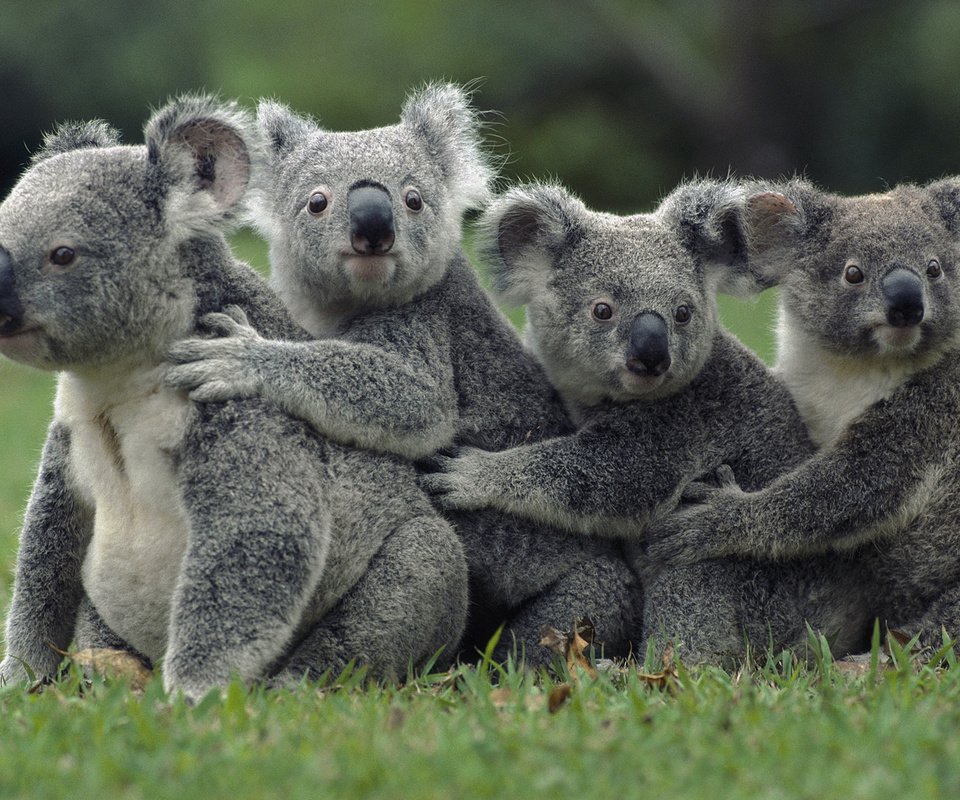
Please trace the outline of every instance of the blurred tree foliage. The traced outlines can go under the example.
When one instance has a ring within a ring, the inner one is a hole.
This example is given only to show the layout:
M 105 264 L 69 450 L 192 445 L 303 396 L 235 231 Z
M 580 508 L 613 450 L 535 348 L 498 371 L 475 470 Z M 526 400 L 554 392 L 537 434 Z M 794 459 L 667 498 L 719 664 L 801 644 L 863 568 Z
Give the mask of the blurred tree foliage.
M 178 0 L 132 3 L 119 0 L 4 1 L 0 16 L 0 189 L 7 190 L 46 130 L 62 119 L 103 117 L 137 142 L 148 107 L 177 92 L 206 88 L 251 104 L 260 96 L 273 96 L 335 128 L 351 129 L 392 123 L 408 88 L 438 77 L 464 82 L 479 78 L 477 105 L 499 111 L 490 134 L 507 161 L 504 178 L 556 176 L 596 207 L 622 211 L 645 210 L 682 178 L 695 173 L 777 175 L 799 171 L 837 191 L 872 191 L 902 180 L 922 181 L 960 170 L 957 146 L 960 4 L 943 0 L 532 0 L 518 3 L 495 0 L 310 0 L 213 2 Z

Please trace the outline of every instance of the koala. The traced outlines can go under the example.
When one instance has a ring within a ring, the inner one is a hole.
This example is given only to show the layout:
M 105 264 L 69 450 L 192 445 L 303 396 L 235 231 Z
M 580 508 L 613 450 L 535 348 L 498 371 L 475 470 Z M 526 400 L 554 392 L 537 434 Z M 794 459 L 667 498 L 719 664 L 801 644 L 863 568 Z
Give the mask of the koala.
M 750 248 L 760 281 L 780 286 L 777 369 L 789 388 L 819 450 L 813 457 L 758 491 L 729 486 L 706 492 L 702 504 L 661 522 L 651 533 L 649 553 L 663 563 L 689 563 L 716 556 L 748 553 L 771 558 L 835 552 L 857 560 L 859 581 L 866 581 L 873 615 L 892 628 L 918 635 L 922 645 L 939 648 L 945 635 L 960 637 L 960 344 L 960 305 L 955 294 L 960 256 L 960 178 L 946 178 L 925 186 L 903 185 L 881 194 L 846 198 L 821 191 L 802 178 L 775 185 L 752 185 L 745 209 Z
M 458 537 L 418 487 L 414 470 L 404 460 L 334 443 L 260 396 L 198 406 L 163 382 L 167 347 L 200 328 L 204 315 L 236 305 L 265 335 L 306 338 L 271 290 L 249 267 L 234 260 L 221 230 L 242 201 L 258 146 L 251 124 L 237 107 L 202 95 L 173 101 L 149 118 L 143 146 L 125 146 L 103 122 L 66 126 L 53 135 L 0 207 L 0 353 L 9 359 L 59 374 L 54 414 L 22 529 L 0 678 L 5 683 L 56 675 L 60 654 L 75 636 L 79 646 L 123 647 L 152 665 L 162 659 L 164 686 L 194 700 L 233 677 L 285 683 L 343 668 L 352 659 L 366 664 L 374 677 L 398 676 L 458 642 L 466 620 L 466 561 Z
M 643 532 L 677 506 L 690 482 L 727 466 L 742 486 L 757 490 L 810 457 L 814 449 L 785 385 L 718 323 L 715 295 L 719 291 L 743 293 L 756 286 L 746 256 L 739 189 L 730 182 L 702 180 L 680 185 L 653 213 L 624 216 L 594 212 L 558 185 L 531 184 L 510 189 L 485 212 L 480 222 L 482 251 L 493 266 L 495 288 L 507 302 L 527 305 L 527 339 L 579 425 L 576 432 L 496 452 L 463 447 L 455 457 L 436 456 L 437 472 L 422 481 L 444 507 L 462 509 L 493 508 L 547 523 L 570 532 L 625 540 L 634 569 L 643 577 L 643 638 L 676 637 L 687 661 L 723 660 L 743 655 L 744 644 L 788 646 L 806 641 L 805 621 L 823 631 L 842 649 L 854 648 L 867 635 L 867 614 L 859 595 L 846 589 L 844 566 L 832 558 L 766 562 L 745 558 L 718 559 L 686 567 L 658 569 L 645 558 Z
M 201 402 L 248 396 L 266 397 L 334 441 L 412 459 L 426 458 L 441 448 L 464 444 L 496 450 L 572 430 L 562 402 L 512 326 L 485 292 L 461 248 L 463 212 L 489 200 L 493 170 L 481 147 L 479 119 L 463 89 L 450 85 L 429 85 L 409 96 L 397 125 L 356 132 L 332 132 L 272 101 L 258 108 L 258 124 L 267 141 L 268 164 L 256 181 L 251 216 L 269 243 L 272 282 L 297 321 L 315 338 L 311 342 L 271 340 L 236 318 L 221 314 L 208 320 L 223 336 L 212 341 L 193 337 L 172 347 L 167 381 Z M 635 581 L 616 543 L 561 536 L 541 525 L 494 512 L 479 513 L 448 513 L 464 545 L 470 570 L 471 612 L 465 651 L 485 644 L 503 620 L 508 628 L 496 657 L 505 659 L 516 645 L 532 668 L 547 662 L 551 654 L 538 645 L 543 624 L 568 625 L 577 617 L 590 616 L 608 654 L 626 650 L 633 618 Z

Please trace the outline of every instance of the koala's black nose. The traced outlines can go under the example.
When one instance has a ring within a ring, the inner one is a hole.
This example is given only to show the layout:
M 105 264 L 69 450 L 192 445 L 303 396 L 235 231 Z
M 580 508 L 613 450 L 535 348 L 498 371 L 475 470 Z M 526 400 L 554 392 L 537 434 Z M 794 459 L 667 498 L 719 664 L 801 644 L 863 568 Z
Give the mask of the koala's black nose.
M 348 197 L 348 208 L 350 223 L 351 244 L 355 252 L 364 255 L 383 255 L 390 251 L 395 241 L 394 218 L 389 196 L 382 187 L 370 185 L 362 185 L 350 190 Z
M 0 335 L 9 335 L 21 327 L 24 310 L 16 291 L 14 276 L 13 263 L 9 253 L 6 249 L 0 246 Z
M 895 267 L 881 281 L 881 290 L 887 305 L 886 319 L 893 327 L 910 327 L 919 324 L 924 316 L 923 286 L 919 276 L 911 270 L 901 267 Z
M 637 316 L 631 325 L 629 343 L 626 355 L 627 369 L 636 374 L 656 377 L 664 374 L 671 365 L 669 346 L 668 330 L 665 322 L 660 315 L 652 312 L 644 312 Z

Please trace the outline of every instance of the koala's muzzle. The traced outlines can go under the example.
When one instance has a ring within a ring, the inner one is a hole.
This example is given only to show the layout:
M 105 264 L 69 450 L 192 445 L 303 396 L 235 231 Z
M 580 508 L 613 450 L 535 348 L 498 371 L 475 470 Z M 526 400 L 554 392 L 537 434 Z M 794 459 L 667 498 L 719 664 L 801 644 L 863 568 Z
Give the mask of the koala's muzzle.
M 886 317 L 889 324 L 895 327 L 911 327 L 920 323 L 924 316 L 923 284 L 919 276 L 912 271 L 903 267 L 895 267 L 882 278 L 881 290 L 886 306 Z
M 5 248 L 0 247 L 0 336 L 10 335 L 17 332 L 23 324 L 24 309 L 16 291 L 14 276 L 13 263 L 9 253 Z
M 671 365 L 671 357 L 669 351 L 669 341 L 667 325 L 660 315 L 652 312 L 644 312 L 636 317 L 632 322 L 626 356 L 626 366 L 634 374 L 653 377 L 658 377 L 664 374 Z
M 350 224 L 351 245 L 355 252 L 362 255 L 383 255 L 389 252 L 395 241 L 394 218 L 389 196 L 385 190 L 378 186 L 370 185 L 361 185 L 350 190 L 347 201 Z

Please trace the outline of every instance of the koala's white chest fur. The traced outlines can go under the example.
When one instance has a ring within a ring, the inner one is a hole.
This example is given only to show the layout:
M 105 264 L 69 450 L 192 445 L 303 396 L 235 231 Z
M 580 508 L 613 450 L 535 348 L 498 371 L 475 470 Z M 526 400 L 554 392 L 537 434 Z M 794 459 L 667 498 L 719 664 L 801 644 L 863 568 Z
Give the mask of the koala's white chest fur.
M 834 443 L 853 421 L 873 404 L 888 397 L 914 373 L 926 365 L 907 360 L 878 363 L 835 356 L 790 323 L 786 314 L 781 311 L 778 335 L 778 358 L 776 371 L 787 385 L 817 447 L 822 448 Z
M 70 478 L 83 498 L 94 508 L 94 531 L 82 568 L 84 589 L 109 627 L 144 654 L 155 659 L 165 651 L 171 598 L 178 578 L 189 528 L 176 470 L 175 455 L 195 411 L 186 396 L 160 386 L 158 368 L 120 376 L 97 376 L 96 381 L 65 374 L 60 380 L 55 407 L 56 418 L 71 430 Z

